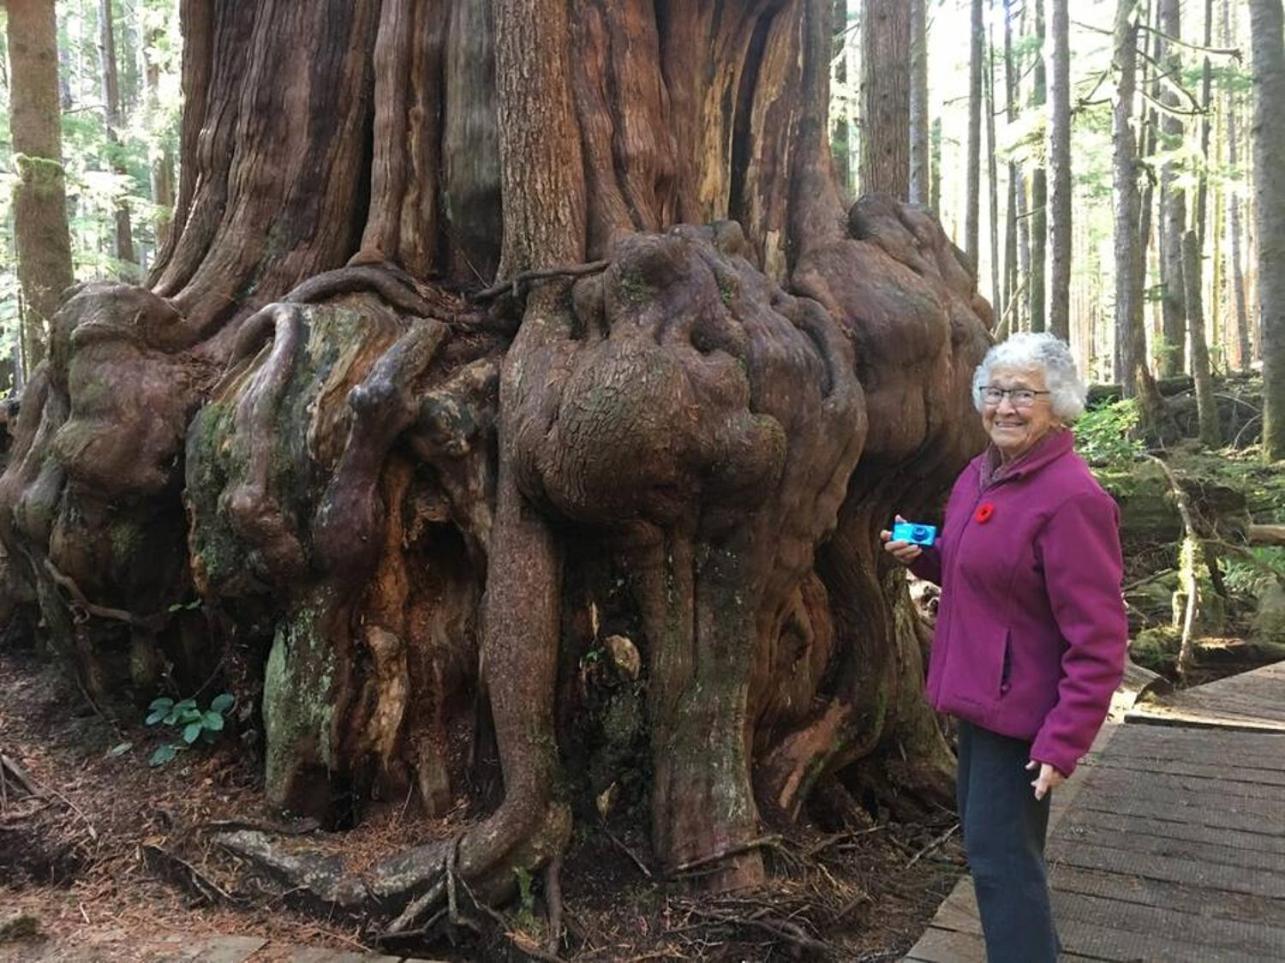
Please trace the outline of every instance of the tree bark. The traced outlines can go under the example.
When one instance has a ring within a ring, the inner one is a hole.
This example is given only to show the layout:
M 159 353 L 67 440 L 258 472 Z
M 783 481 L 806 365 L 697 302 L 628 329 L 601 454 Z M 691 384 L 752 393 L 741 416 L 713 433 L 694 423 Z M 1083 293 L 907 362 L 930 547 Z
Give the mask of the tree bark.
M 909 202 L 937 210 L 932 194 L 932 148 L 929 117 L 927 8 L 925 0 L 910 0 L 911 36 L 910 113 L 910 163 Z
M 23 365 L 29 375 L 46 355 L 49 325 L 64 291 L 72 284 L 73 276 L 66 206 L 65 177 L 62 163 L 55 11 L 52 0 L 13 0 L 8 4 L 7 35 L 10 64 L 10 126 L 18 176 L 14 192 L 14 215 L 19 281 L 22 293 L 21 340 Z
M 979 230 L 981 147 L 982 133 L 981 118 L 983 94 L 983 59 L 985 55 L 985 38 L 982 0 L 971 0 L 968 121 L 965 197 L 965 214 L 964 245 L 966 254 L 976 269 L 980 264 Z
M 863 51 L 862 62 L 862 106 L 863 134 L 861 141 L 860 190 L 867 193 L 885 193 L 899 199 L 909 199 L 910 160 L 911 32 L 911 5 L 901 0 L 868 0 L 862 20 Z
M 1115 15 L 1113 35 L 1113 67 L 1117 75 L 1117 93 L 1113 114 L 1113 163 L 1115 286 L 1115 328 L 1116 376 L 1126 397 L 1134 397 L 1139 393 L 1138 370 L 1146 368 L 1145 335 L 1134 323 L 1142 318 L 1136 299 L 1141 287 L 1134 276 L 1141 262 L 1137 256 L 1140 203 L 1138 189 L 1137 148 L 1133 124 L 1136 83 L 1137 42 L 1138 30 L 1133 15 L 1137 0 L 1119 0 Z
M 108 166 L 119 176 L 127 176 L 128 172 L 120 155 L 121 148 L 120 131 L 123 125 L 123 118 L 119 86 L 112 0 L 99 0 L 100 45 L 102 62 L 102 90 L 108 161 Z M 137 260 L 134 247 L 130 212 L 126 200 L 117 199 L 114 211 L 113 257 L 124 264 L 136 264 Z
M 1049 26 L 1052 34 L 1049 61 L 1052 75 L 1048 146 L 1052 183 L 1049 224 L 1050 232 L 1049 329 L 1056 337 L 1070 341 L 1070 288 L 1072 257 L 1072 182 L 1071 178 L 1069 32 L 1067 0 L 1046 0 L 1049 4 Z
M 1031 179 L 1030 256 L 1028 300 L 1031 332 L 1044 332 L 1047 326 L 1046 305 L 1046 280 L 1048 225 L 1048 195 L 1046 169 L 1041 162 L 1034 166 Z M 1036 113 L 1044 113 L 1047 97 L 1045 43 L 1045 24 L 1042 0 L 1034 4 L 1034 33 L 1036 44 L 1031 107 Z
M 1261 319 L 1264 388 L 1263 433 L 1264 456 L 1269 460 L 1285 459 L 1285 173 L 1278 161 L 1285 153 L 1285 126 L 1279 106 L 1285 102 L 1285 23 L 1281 0 L 1251 0 L 1250 7 L 1254 88 L 1253 143 L 1255 218 L 1257 230 L 1257 269 Z
M 1165 343 L 1162 348 L 1161 374 L 1168 377 L 1186 371 L 1186 310 L 1184 302 L 1182 239 L 1186 229 L 1186 192 L 1179 182 L 1183 167 L 1171 155 L 1161 164 L 1160 201 L 1163 225 L 1161 252 L 1164 267 L 1162 307 Z M 1178 44 L 1170 41 L 1181 39 L 1180 0 L 1159 0 L 1160 61 L 1162 74 L 1162 103 L 1171 108 L 1179 108 L 1180 101 L 1174 87 L 1181 84 L 1182 58 Z M 1165 113 L 1161 119 L 1162 146 L 1165 151 L 1174 151 L 1182 145 L 1185 130 L 1182 120 L 1170 113 Z

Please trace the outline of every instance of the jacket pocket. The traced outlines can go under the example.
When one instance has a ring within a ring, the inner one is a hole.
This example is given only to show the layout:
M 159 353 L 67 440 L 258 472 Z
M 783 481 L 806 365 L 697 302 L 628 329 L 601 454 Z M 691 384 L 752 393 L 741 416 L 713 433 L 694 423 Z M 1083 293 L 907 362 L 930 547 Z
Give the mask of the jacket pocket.
M 1007 629 L 1003 635 L 1001 649 L 1001 657 L 998 687 L 998 693 L 1001 697 L 1007 693 L 1011 687 L 1012 658 L 1011 643 L 1011 632 Z

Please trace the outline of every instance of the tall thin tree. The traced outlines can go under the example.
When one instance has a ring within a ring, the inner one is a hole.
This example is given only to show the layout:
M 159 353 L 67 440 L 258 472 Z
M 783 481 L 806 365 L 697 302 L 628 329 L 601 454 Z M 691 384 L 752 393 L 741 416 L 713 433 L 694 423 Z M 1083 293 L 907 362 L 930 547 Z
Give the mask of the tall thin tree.
M 975 268 L 980 264 L 979 233 L 981 122 L 984 43 L 983 11 L 982 0 L 971 0 L 970 36 L 969 111 L 965 196 L 965 252 Z
M 1160 79 L 1163 92 L 1161 101 L 1165 108 L 1161 124 L 1161 148 L 1165 156 L 1162 166 L 1160 183 L 1163 226 L 1161 252 L 1164 268 L 1162 311 L 1165 342 L 1161 362 L 1161 374 L 1170 376 L 1181 374 L 1186 368 L 1186 327 L 1182 257 L 1182 239 L 1186 229 L 1186 193 L 1180 180 L 1182 171 L 1177 154 L 1183 143 L 1184 124 L 1179 115 L 1182 60 L 1180 51 L 1181 17 L 1179 0 L 1159 0 L 1159 26 L 1162 45 Z
M 999 193 L 996 150 L 996 128 L 995 65 L 993 29 L 988 26 L 987 35 L 984 78 L 985 86 L 985 121 L 988 195 L 988 220 L 990 251 L 991 298 L 999 317 L 1004 317 L 1007 307 L 1006 297 L 1001 284 L 1001 265 L 999 243 Z M 990 0 L 990 10 L 994 10 L 994 0 Z
M 909 201 L 928 207 L 931 203 L 931 134 L 929 117 L 928 65 L 926 0 L 909 0 L 911 24 L 910 129 L 910 166 Z
M 1015 156 L 1010 156 L 1008 163 L 1007 203 L 1004 244 L 1004 294 L 1005 308 L 1002 316 L 1011 329 L 1019 327 L 1018 316 L 1022 300 L 1018 291 L 1018 209 L 1019 191 L 1023 190 L 1020 181 L 1018 162 Z M 1004 24 L 1005 123 L 1011 125 L 1016 121 L 1017 75 L 1014 66 L 1012 43 L 1012 0 L 1003 0 Z
M 1203 314 L 1201 252 L 1197 230 L 1188 229 L 1183 238 L 1183 257 L 1184 297 L 1198 416 L 1198 432 L 1200 440 L 1209 447 L 1216 447 L 1221 443 L 1218 411 L 1213 389 L 1212 372 Z
M 1285 166 L 1280 162 L 1285 155 L 1285 49 L 1285 21 L 1281 0 L 1250 0 L 1251 35 L 1254 95 L 1253 132 L 1254 187 L 1259 301 L 1264 385 L 1263 424 L 1263 452 L 1268 460 L 1285 459 Z
M 1053 334 L 1065 340 L 1070 338 L 1070 292 L 1072 249 L 1072 205 L 1069 40 L 1068 0 L 1046 0 L 1049 6 L 1048 24 L 1051 34 L 1049 62 L 1051 77 L 1048 153 L 1052 180 L 1052 191 L 1049 214 L 1050 240 L 1049 327 Z
M 128 172 L 121 154 L 120 132 L 123 126 L 115 40 L 113 4 L 111 0 L 100 0 L 99 12 L 102 73 L 102 88 L 108 159 L 109 166 L 119 176 L 124 177 Z M 126 202 L 118 197 L 114 210 L 113 256 L 119 261 L 130 264 L 136 263 L 130 212 Z
M 1031 191 L 1030 259 L 1028 299 L 1031 331 L 1040 332 L 1046 330 L 1047 197 L 1047 176 L 1043 160 L 1037 157 L 1032 174 Z M 1036 44 L 1031 103 L 1032 110 L 1041 114 L 1046 107 L 1047 90 L 1044 47 L 1045 39 L 1045 24 L 1042 1 L 1034 4 L 1034 25 Z
M 65 175 L 62 161 L 56 20 L 54 0 L 8 0 L 7 36 L 10 60 L 10 126 L 18 177 L 14 193 L 14 215 L 19 281 L 22 297 L 21 347 L 25 369 L 30 370 L 45 356 L 47 340 L 46 327 L 58 305 L 61 294 L 74 281 L 66 207 Z
M 830 118 L 831 148 L 833 167 L 839 185 L 846 194 L 852 190 L 850 151 L 851 144 L 850 125 L 845 96 L 844 100 L 845 108 Z M 832 47 L 831 51 L 834 82 L 843 89 L 848 84 L 848 72 L 846 55 L 848 32 L 847 0 L 833 0 L 831 17 L 832 33 Z
M 1242 245 L 1243 230 L 1239 172 L 1241 132 L 1239 122 L 1240 99 L 1233 88 L 1227 92 L 1224 108 L 1226 119 L 1227 163 L 1232 176 L 1228 188 L 1228 229 L 1231 267 L 1232 306 L 1235 318 L 1238 365 L 1241 370 L 1247 370 L 1252 360 Z M 1232 14 L 1233 0 L 1225 0 L 1222 6 L 1222 30 L 1225 43 L 1230 47 L 1234 38 Z
M 910 87 L 911 29 L 910 5 L 901 0 L 868 0 L 862 19 L 862 89 L 861 93 L 863 130 L 861 139 L 860 192 L 887 192 L 898 199 L 908 199 L 910 166 Z

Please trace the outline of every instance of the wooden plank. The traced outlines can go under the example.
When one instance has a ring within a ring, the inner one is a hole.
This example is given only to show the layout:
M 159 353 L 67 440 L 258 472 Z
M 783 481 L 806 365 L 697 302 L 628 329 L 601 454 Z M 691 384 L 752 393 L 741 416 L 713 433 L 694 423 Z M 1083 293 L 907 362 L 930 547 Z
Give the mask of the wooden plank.
M 1205 947 L 1205 960 L 1224 952 L 1240 954 L 1256 959 L 1278 959 L 1285 955 L 1285 929 L 1260 923 L 1195 916 L 1163 908 L 1098 896 L 1055 890 L 1053 894 L 1054 915 L 1062 932 L 1073 933 L 1077 924 L 1086 923 L 1157 939 L 1176 941 L 1185 946 Z
M 1229 800 L 1208 794 L 1185 797 L 1178 792 L 1155 788 L 1144 790 L 1140 786 L 1131 792 L 1127 787 L 1096 787 L 1094 792 L 1084 794 L 1078 806 L 1088 809 L 1102 809 L 1134 815 L 1153 816 L 1158 822 L 1178 822 L 1268 835 L 1280 832 L 1280 816 L 1272 811 L 1272 803 L 1268 800 Z
M 1071 866 L 1064 863 L 1053 868 L 1050 879 L 1055 890 L 1109 898 L 1128 903 L 1137 903 L 1220 920 L 1236 920 L 1285 928 L 1285 901 L 1250 895 L 1137 876 Z
M 1244 783 L 1285 787 L 1285 769 L 1266 769 L 1239 767 L 1193 761 L 1186 759 L 1161 759 L 1147 755 L 1133 756 L 1119 754 L 1097 761 L 1094 768 L 1119 769 L 1140 773 L 1163 773 L 1215 780 L 1222 784 L 1233 786 Z
M 1141 774 L 1137 771 L 1105 766 L 1099 768 L 1085 781 L 1092 787 L 1112 787 L 1131 786 L 1143 793 L 1157 788 L 1175 790 L 1186 796 L 1199 797 L 1211 796 L 1239 804 L 1245 800 L 1269 800 L 1273 802 L 1272 811 L 1283 813 L 1279 820 L 1285 824 L 1285 787 L 1246 782 L 1240 783 L 1172 773 L 1158 772 Z
M 1159 821 L 1151 816 L 1138 816 L 1111 810 L 1096 810 L 1081 806 L 1069 815 L 1049 841 L 1050 848 L 1062 834 L 1079 836 L 1086 826 L 1168 840 L 1180 845 L 1186 842 L 1221 846 L 1230 852 L 1227 858 L 1237 860 L 1246 851 L 1263 853 L 1265 858 L 1275 859 L 1285 857 L 1285 836 L 1259 833 L 1247 833 L 1170 821 Z
M 1081 823 L 1071 827 L 1064 826 L 1056 838 L 1049 842 L 1047 853 L 1050 861 L 1059 858 L 1075 846 L 1089 844 L 1128 852 L 1162 857 L 1189 858 L 1212 864 L 1223 865 L 1245 871 L 1273 872 L 1285 878 L 1285 854 L 1249 849 L 1233 849 L 1208 841 L 1177 840 L 1161 835 L 1141 834 Z
M 959 933 L 930 926 L 920 939 L 910 951 L 906 959 L 922 963 L 987 963 L 984 946 L 980 937 L 972 934 Z
M 1225 949 L 1212 950 L 1207 946 L 1193 946 L 1179 940 L 1128 931 L 1076 920 L 1059 926 L 1059 935 L 1067 952 L 1097 959 L 1133 963 L 1140 961 L 1156 961 L 1160 963 L 1263 963 L 1263 958 Z
M 1208 706 L 1193 704 L 1177 707 L 1159 703 L 1141 703 L 1125 713 L 1125 723 L 1165 726 L 1206 727 L 1223 730 L 1241 730 L 1249 732 L 1276 732 L 1285 733 L 1285 721 L 1266 717 L 1252 707 L 1243 709 L 1230 706 L 1221 700 Z
M 1152 754 L 1159 758 L 1178 759 L 1243 759 L 1259 767 L 1278 770 L 1285 769 L 1285 734 L 1222 732 L 1215 730 L 1177 727 L 1169 728 L 1129 725 L 1121 725 L 1111 741 L 1110 754 L 1114 756 L 1133 753 Z
M 1082 843 L 1068 848 L 1050 865 L 1055 869 L 1062 864 L 1129 875 L 1134 875 L 1250 895 L 1258 895 L 1274 899 L 1285 899 L 1285 875 L 1263 872 L 1246 873 L 1243 869 L 1176 857 L 1163 857 L 1128 852 Z

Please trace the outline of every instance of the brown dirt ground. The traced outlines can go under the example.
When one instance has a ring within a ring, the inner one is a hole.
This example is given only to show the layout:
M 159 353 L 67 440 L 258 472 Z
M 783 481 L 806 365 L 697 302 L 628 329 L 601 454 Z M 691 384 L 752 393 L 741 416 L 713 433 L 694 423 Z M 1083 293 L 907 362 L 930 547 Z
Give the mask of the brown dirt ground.
M 259 763 L 231 734 L 220 745 L 184 753 L 162 768 L 149 768 L 147 760 L 163 736 L 143 727 L 118 728 L 88 706 L 76 687 L 30 654 L 0 650 L 0 752 L 26 771 L 39 797 L 28 796 L 10 777 L 0 789 L 0 960 L 71 959 L 119 963 L 163 959 L 163 939 L 174 934 L 259 936 L 272 942 L 251 959 L 256 963 L 280 956 L 273 948 L 301 944 L 345 950 L 374 948 L 372 936 L 359 928 L 294 912 L 283 893 L 253 876 L 209 841 L 211 822 L 228 819 L 281 827 L 284 815 L 267 809 L 259 792 Z M 682 885 L 649 877 L 644 819 L 623 813 L 578 833 L 561 873 L 565 929 L 559 957 L 569 961 L 845 959 L 871 962 L 898 959 L 913 944 L 962 870 L 962 860 L 950 813 L 919 822 L 872 821 L 831 834 L 794 828 L 764 841 L 773 881 L 762 890 L 695 898 Z M 451 821 L 430 821 L 399 805 L 368 813 L 358 828 L 342 834 L 311 833 L 308 841 L 342 850 L 351 865 L 367 865 L 381 856 L 450 831 Z M 528 897 L 506 916 L 507 931 L 454 949 L 444 939 L 418 951 L 421 956 L 497 960 L 528 959 L 516 947 L 544 938 L 545 909 L 539 880 Z M 17 940 L 3 936 L 4 923 L 23 913 L 35 919 L 41 937 Z M 126 741 L 133 747 L 115 756 L 109 750 Z M 161 852 L 175 855 L 183 862 L 166 862 Z

